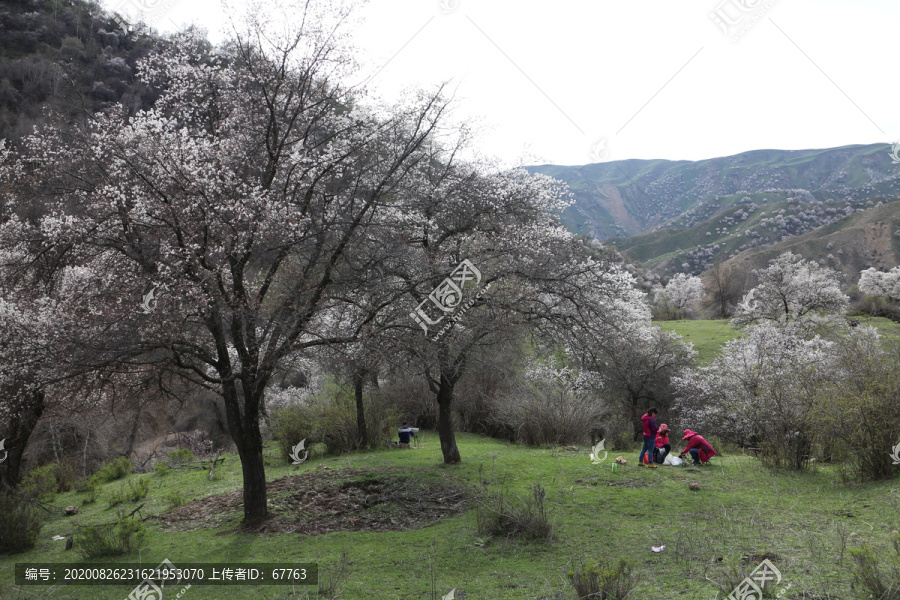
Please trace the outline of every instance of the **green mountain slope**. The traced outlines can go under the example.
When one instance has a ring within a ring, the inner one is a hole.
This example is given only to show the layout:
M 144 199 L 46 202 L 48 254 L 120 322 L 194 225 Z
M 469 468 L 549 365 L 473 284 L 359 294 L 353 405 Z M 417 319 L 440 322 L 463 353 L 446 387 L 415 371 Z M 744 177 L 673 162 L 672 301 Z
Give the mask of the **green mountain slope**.
M 568 183 L 576 203 L 563 213 L 563 222 L 573 231 L 601 239 L 639 235 L 664 227 L 683 229 L 695 226 L 727 209 L 744 198 L 767 194 L 778 200 L 807 193 L 810 201 L 832 202 L 838 200 L 855 202 L 900 196 L 900 167 L 892 163 L 889 144 L 847 146 L 838 148 L 800 151 L 758 150 L 732 156 L 698 161 L 630 160 L 575 166 L 544 165 L 529 167 L 529 171 L 547 174 Z

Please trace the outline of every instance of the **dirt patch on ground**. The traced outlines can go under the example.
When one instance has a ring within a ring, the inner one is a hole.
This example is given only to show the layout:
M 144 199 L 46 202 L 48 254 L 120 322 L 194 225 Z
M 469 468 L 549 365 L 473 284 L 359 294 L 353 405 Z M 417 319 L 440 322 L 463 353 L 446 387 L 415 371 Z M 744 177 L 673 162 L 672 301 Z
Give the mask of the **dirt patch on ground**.
M 434 523 L 442 518 L 460 513 L 465 509 L 468 497 L 462 489 L 446 482 L 439 473 L 422 469 L 395 468 L 369 469 L 354 468 L 311 472 L 279 479 L 268 483 L 269 519 L 253 531 L 275 533 L 297 533 L 312 535 L 351 530 L 394 531 L 420 528 Z M 222 534 L 237 530 L 242 514 L 242 491 L 203 498 L 173 509 L 157 517 L 165 531 L 188 531 L 204 528 L 233 527 Z
M 595 478 L 588 480 L 577 479 L 573 483 L 586 486 L 594 486 L 605 485 L 610 487 L 614 487 L 618 486 L 632 488 L 646 488 L 651 486 L 653 484 L 643 481 L 625 477 L 611 482 L 607 482 L 599 478 Z

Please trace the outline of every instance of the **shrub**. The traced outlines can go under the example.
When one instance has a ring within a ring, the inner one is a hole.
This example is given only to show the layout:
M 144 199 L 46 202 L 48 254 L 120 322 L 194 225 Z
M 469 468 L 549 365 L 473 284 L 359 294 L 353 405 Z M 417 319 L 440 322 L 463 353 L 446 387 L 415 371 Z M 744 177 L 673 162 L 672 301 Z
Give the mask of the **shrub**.
M 182 464 L 194 460 L 194 453 L 189 449 L 185 448 L 170 452 L 167 456 L 168 461 L 174 464 Z
M 632 423 L 627 419 L 622 416 L 610 415 L 603 420 L 602 424 L 599 428 L 600 434 L 598 437 L 606 440 L 605 447 L 613 451 L 632 450 L 634 446 L 634 429 Z
M 458 415 L 459 430 L 487 435 L 493 437 L 516 441 L 516 434 L 514 428 L 496 419 L 496 409 L 497 399 L 505 397 L 513 386 L 519 383 L 518 369 L 488 367 L 469 371 L 463 376 L 455 387 L 453 404 Z M 491 363 L 499 361 L 506 365 L 516 365 L 519 361 L 518 356 L 501 348 L 492 348 Z M 437 406 L 433 398 L 433 393 L 424 388 L 418 401 L 433 408 Z
M 337 393 L 329 400 L 322 399 L 312 405 L 314 411 L 314 421 L 318 427 L 319 435 L 314 441 L 319 441 L 325 445 L 327 454 L 341 454 L 360 448 L 356 418 L 355 398 L 346 394 Z
M 896 432 L 900 426 L 900 350 L 887 351 L 882 346 L 874 331 L 860 326 L 838 344 L 838 360 L 843 376 L 835 385 L 822 389 L 820 394 L 822 422 L 830 436 L 837 442 L 836 449 L 850 460 L 842 472 L 845 479 L 862 481 L 891 478 L 894 471 L 890 451 L 897 444 Z
M 82 501 L 83 505 L 91 504 L 96 502 L 98 491 L 96 487 L 93 487 L 86 490 L 86 497 Z
M 397 425 L 402 422 L 402 416 L 390 397 L 380 392 L 374 392 L 364 400 L 367 426 L 367 443 L 369 448 L 377 448 L 384 447 L 396 438 Z
M 530 497 L 522 498 L 498 486 L 488 487 L 483 495 L 479 500 L 476 515 L 479 533 L 497 537 L 504 536 L 548 541 L 554 538 L 554 526 L 551 520 L 546 498 L 546 490 L 539 484 L 534 484 Z
M 554 445 L 579 444 L 588 439 L 592 430 L 597 428 L 604 411 L 597 401 L 590 376 L 575 369 L 555 366 L 543 361 L 533 361 L 527 366 L 522 380 L 497 398 L 494 408 L 495 419 L 515 432 L 516 438 L 530 445 Z
M 66 492 L 74 489 L 77 479 L 75 472 L 75 468 L 72 462 L 64 461 L 59 463 L 55 473 L 57 481 L 57 492 Z
M 524 386 L 498 399 L 495 409 L 496 418 L 502 424 L 508 426 L 515 432 L 517 440 L 529 445 L 559 445 L 580 444 L 589 438 L 589 432 L 597 426 L 602 413 L 594 396 L 585 390 L 577 391 L 554 383 L 543 383 L 530 386 Z
M 99 475 L 95 473 L 94 475 L 78 481 L 74 486 L 77 492 L 81 492 L 86 494 L 86 496 L 81 503 L 85 505 L 94 503 L 96 501 L 98 493 L 98 487 L 101 481 Z
M 85 527 L 76 535 L 76 543 L 83 558 L 93 558 L 128 554 L 136 547 L 141 546 L 146 534 L 146 529 L 140 521 L 126 516 L 121 512 L 114 526 L 104 525 Z
M 351 563 L 348 550 L 344 549 L 339 560 L 320 570 L 318 575 L 319 579 L 318 596 L 327 599 L 337 599 L 340 595 L 343 587 L 350 574 L 350 567 Z
M 294 446 L 305 439 L 307 450 L 317 443 L 324 444 L 327 454 L 338 454 L 360 448 L 356 416 L 355 397 L 340 390 L 332 396 L 322 395 L 310 398 L 305 404 L 290 405 L 273 412 L 271 419 L 271 433 L 278 443 L 280 453 L 287 461 Z M 396 424 L 400 419 L 399 413 L 382 394 L 370 394 L 364 399 L 367 427 L 366 445 L 373 447 L 383 446 L 393 437 Z
M 95 473 L 89 477 L 87 477 L 76 482 L 74 485 L 75 490 L 79 492 L 86 492 L 96 488 L 101 481 L 99 475 Z
M 149 481 L 145 478 L 140 478 L 135 481 L 128 481 L 128 489 L 127 496 L 130 501 L 135 502 L 146 497 L 149 491 Z
M 111 491 L 107 499 L 110 508 L 126 501 L 135 502 L 147 496 L 149 489 L 149 482 L 144 478 L 140 478 L 135 481 L 129 481 L 127 486 L 122 486 L 117 490 Z
M 591 563 L 582 563 L 567 572 L 568 577 L 580 600 L 586 599 L 605 600 L 625 600 L 635 587 L 637 582 L 632 565 L 622 558 L 616 564 L 605 559 Z
M 184 505 L 187 501 L 180 490 L 174 490 L 166 495 L 165 498 L 166 503 L 171 507 L 178 507 Z
M 305 447 L 309 449 L 312 445 L 310 436 L 314 434 L 312 419 L 306 407 L 294 405 L 286 407 L 273 413 L 271 431 L 278 444 L 280 456 L 289 461 L 289 457 L 294 446 L 304 439 L 309 440 Z
M 126 457 L 120 457 L 103 466 L 96 474 L 101 481 L 114 481 L 122 478 L 133 472 L 133 466 L 130 460 Z
M 107 497 L 108 508 L 109 506 L 111 508 L 126 501 L 126 495 L 124 487 L 122 487 L 115 490 L 110 491 Z
M 851 570 L 856 584 L 860 585 L 870 593 L 870 597 L 880 600 L 900 600 L 900 553 L 896 538 L 894 544 L 895 555 L 888 558 L 883 567 L 879 563 L 878 556 L 873 549 L 865 545 L 850 550 L 851 564 Z
M 753 567 L 739 558 L 729 558 L 724 560 L 714 572 L 711 580 L 719 589 L 723 595 L 730 595 L 735 588 L 745 579 L 751 575 Z
M 168 466 L 160 462 L 155 464 L 154 469 L 155 473 L 159 476 L 163 476 L 167 475 L 170 470 Z
M 47 501 L 51 501 L 58 489 L 57 474 L 59 467 L 55 462 L 47 465 L 33 469 L 29 473 L 24 476 L 20 484 L 20 490 L 25 494 L 33 498 L 37 498 Z
M 0 491 L 0 554 L 17 553 L 33 548 L 39 536 L 43 523 L 36 511 L 27 503 L 20 500 L 11 494 Z

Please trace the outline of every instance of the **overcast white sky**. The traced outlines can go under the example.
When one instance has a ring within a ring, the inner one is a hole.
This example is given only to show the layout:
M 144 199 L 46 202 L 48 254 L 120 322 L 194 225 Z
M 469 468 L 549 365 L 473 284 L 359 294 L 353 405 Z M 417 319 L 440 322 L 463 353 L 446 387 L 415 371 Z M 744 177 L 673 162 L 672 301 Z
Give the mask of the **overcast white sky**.
M 362 69 L 359 75 L 379 95 L 389 100 L 410 87 L 429 87 L 450 79 L 456 98 L 455 118 L 479 124 L 478 150 L 508 164 L 578 164 L 631 158 L 702 159 L 756 149 L 802 149 L 900 140 L 900 78 L 896 75 L 900 58 L 900 3 L 895 0 L 563 0 L 370 0 L 353 35 Z M 181 24 L 196 23 L 208 28 L 211 39 L 219 40 L 225 19 L 218 0 L 103 0 L 104 7 L 133 15 L 136 3 L 171 6 L 164 15 L 154 15 L 152 25 L 163 31 L 173 31 Z

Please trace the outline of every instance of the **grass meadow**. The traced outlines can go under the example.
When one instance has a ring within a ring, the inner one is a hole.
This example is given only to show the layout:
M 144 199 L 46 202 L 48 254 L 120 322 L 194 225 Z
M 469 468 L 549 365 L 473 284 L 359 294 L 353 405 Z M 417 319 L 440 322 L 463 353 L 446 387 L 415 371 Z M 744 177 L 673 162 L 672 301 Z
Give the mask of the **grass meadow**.
M 892 553 L 892 531 L 900 528 L 900 479 L 855 487 L 842 486 L 833 466 L 819 466 L 806 473 L 770 473 L 754 458 L 731 450 L 705 468 L 636 468 L 637 449 L 611 454 L 603 465 L 590 464 L 586 448 L 527 448 L 469 434 L 458 435 L 463 464 L 443 466 L 436 434 L 425 432 L 419 449 L 374 451 L 335 458 L 315 457 L 296 467 L 270 455 L 266 474 L 272 480 L 300 474 L 326 472 L 339 478 L 341 469 L 364 478 L 438 479 L 466 489 L 471 497 L 468 510 L 410 531 L 338 531 L 316 535 L 238 532 L 239 510 L 208 515 L 191 531 L 169 531 L 154 519 L 146 521 L 149 532 L 139 552 L 113 560 L 154 566 L 166 558 L 179 566 L 212 562 L 316 562 L 320 567 L 320 582 L 337 580 L 337 597 L 352 599 L 440 599 L 454 588 L 458 599 L 576 599 L 565 573 L 580 560 L 625 559 L 633 565 L 638 585 L 630 597 L 662 599 L 712 599 L 766 556 L 780 569 L 788 598 L 867 598 L 863 590 L 851 590 L 850 549 L 864 543 L 886 558 Z M 124 482 L 105 483 L 96 503 L 82 506 L 83 494 L 72 492 L 58 495 L 53 504 L 81 506 L 76 517 L 50 516 L 34 550 L 0 559 L 0 598 L 7 599 L 125 599 L 131 589 L 124 587 L 15 587 L 12 570 L 15 562 L 73 562 L 81 559 L 52 536 L 73 534 L 77 525 L 110 522 L 116 510 L 107 508 L 102 496 Z M 552 541 L 530 541 L 480 534 L 477 527 L 478 497 L 499 486 L 526 499 L 537 482 L 545 488 L 554 532 Z M 230 455 L 218 481 L 209 482 L 204 471 L 174 470 L 165 475 L 129 475 L 151 479 L 142 515 L 158 515 L 168 510 L 166 495 L 179 489 L 188 501 L 240 489 L 240 470 L 234 455 Z M 265 586 L 196 586 L 184 592 L 183 599 L 278 599 L 316 597 L 316 588 Z M 630 464 L 612 471 L 613 454 L 626 456 Z M 345 573 L 335 575 L 345 553 Z M 362 517 L 362 512 L 337 516 L 349 519 Z M 700 490 L 690 491 L 689 482 L 699 482 Z M 665 545 L 665 550 L 655 554 L 650 547 Z
M 130 512 L 139 506 L 148 533 L 138 549 L 125 556 L 97 560 L 157 566 L 164 558 L 183 568 L 198 563 L 313 562 L 319 564 L 319 586 L 194 585 L 179 596 L 185 600 L 303 599 L 312 598 L 441 600 L 454 590 L 454 600 L 574 600 L 577 596 L 566 574 L 581 562 L 626 560 L 631 566 L 636 586 L 628 598 L 712 600 L 724 596 L 763 559 L 769 559 L 781 572 L 781 582 L 766 589 L 769 596 L 793 599 L 860 599 L 874 597 L 853 577 L 853 550 L 866 547 L 880 560 L 897 562 L 900 521 L 900 478 L 862 485 L 844 485 L 836 465 L 819 464 L 804 473 L 766 471 L 759 460 L 737 448 L 721 447 L 722 456 L 703 467 L 636 468 L 639 446 L 609 454 L 601 465 L 590 463 L 587 447 L 526 447 L 471 434 L 457 434 L 463 463 L 444 466 L 436 433 L 422 432 L 417 450 L 386 449 L 329 457 L 313 454 L 301 465 L 291 465 L 270 442 L 266 456 L 270 511 L 279 526 L 262 533 L 241 530 L 240 502 L 211 503 L 212 499 L 242 490 L 238 455 L 228 453 L 213 482 L 204 469 L 171 469 L 163 475 L 154 471 L 99 485 L 96 502 L 85 504 L 86 492 L 59 493 L 51 502 L 55 507 L 78 506 L 76 516 L 48 515 L 35 549 L 0 559 L 0 600 L 123 600 L 132 592 L 128 586 L 15 586 L 14 563 L 82 561 L 77 542 L 72 552 L 52 536 L 69 536 L 85 526 L 113 522 L 119 509 Z M 544 505 L 553 528 L 549 539 L 531 540 L 479 531 L 479 518 L 499 492 L 519 505 L 532 497 L 537 484 L 545 492 Z M 723 342 L 737 335 L 725 321 L 684 321 L 663 323 L 694 343 L 702 360 L 709 361 Z M 107 499 L 142 477 L 150 485 L 147 497 L 110 507 Z M 315 503 L 335 490 L 359 492 L 357 504 Z M 873 325 L 900 339 L 900 326 L 873 318 Z M 379 506 L 367 506 L 366 489 L 383 489 Z M 621 454 L 630 464 L 612 470 L 613 459 Z M 446 500 L 431 492 L 448 489 Z

